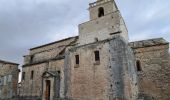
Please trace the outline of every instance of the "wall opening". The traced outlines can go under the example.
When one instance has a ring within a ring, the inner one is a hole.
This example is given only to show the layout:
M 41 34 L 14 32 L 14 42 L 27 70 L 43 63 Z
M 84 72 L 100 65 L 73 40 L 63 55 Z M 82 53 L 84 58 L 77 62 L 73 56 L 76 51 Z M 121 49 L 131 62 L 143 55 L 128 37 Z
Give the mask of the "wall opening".
M 34 75 L 34 71 L 31 71 L 31 75 L 30 79 L 33 79 Z
M 95 61 L 100 61 L 100 56 L 99 51 L 94 51 L 95 57 Z
M 98 10 L 98 17 L 100 17 L 104 16 L 104 8 L 102 7 L 101 6 Z
M 33 63 L 33 58 L 34 58 L 32 54 L 30 57 L 30 63 Z
M 142 71 L 141 64 L 141 63 L 138 59 L 136 62 L 137 71 L 139 71 L 137 72 Z
M 25 72 L 23 72 L 22 75 L 22 80 L 25 80 Z
M 75 63 L 78 64 L 79 64 L 79 55 L 75 55 Z

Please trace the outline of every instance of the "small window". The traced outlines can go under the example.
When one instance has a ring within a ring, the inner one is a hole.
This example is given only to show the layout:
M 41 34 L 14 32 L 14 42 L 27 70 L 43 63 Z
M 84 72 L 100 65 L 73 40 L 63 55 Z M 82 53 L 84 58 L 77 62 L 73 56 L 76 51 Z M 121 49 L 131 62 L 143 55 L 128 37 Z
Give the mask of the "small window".
M 34 58 L 32 54 L 30 57 L 30 63 L 34 62 L 33 61 L 33 57 Z
M 100 17 L 104 16 L 104 8 L 102 7 L 101 6 L 98 10 L 98 17 Z
M 25 80 L 25 72 L 23 72 L 22 75 L 22 80 Z
M 34 75 L 34 71 L 31 71 L 31 75 L 30 79 L 33 79 Z
M 100 61 L 100 56 L 99 51 L 96 51 L 94 52 L 95 56 L 95 61 Z
M 75 60 L 76 62 L 74 63 L 79 64 L 79 55 L 75 55 Z
M 137 71 L 139 71 L 137 72 L 142 71 L 141 64 L 139 60 L 136 61 Z

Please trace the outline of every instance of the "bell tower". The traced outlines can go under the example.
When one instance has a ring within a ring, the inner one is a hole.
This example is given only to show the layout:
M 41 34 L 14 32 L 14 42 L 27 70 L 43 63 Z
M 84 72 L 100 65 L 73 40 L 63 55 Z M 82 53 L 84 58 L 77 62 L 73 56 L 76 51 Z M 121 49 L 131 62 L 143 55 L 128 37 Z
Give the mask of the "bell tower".
M 65 62 L 64 69 L 66 74 L 64 79 L 66 84 L 65 85 L 66 88 L 64 90 L 65 96 L 74 100 L 136 100 L 137 94 L 137 82 L 134 64 L 134 60 L 133 53 L 131 49 L 128 45 L 128 33 L 124 22 L 114 0 L 98 0 L 95 2 L 89 4 L 90 20 L 86 22 L 79 25 L 79 34 L 78 45 L 68 48 L 65 54 Z
M 116 35 L 119 35 L 123 37 L 125 41 L 129 42 L 128 41 L 128 34 L 127 29 L 125 25 L 124 21 L 122 17 L 114 0 L 96 0 L 98 1 L 89 4 L 89 7 L 90 21 L 83 23 L 79 25 L 79 45 L 83 45 L 99 41 L 105 40 L 111 38 L 112 38 Z
M 114 0 L 97 0 L 97 2 L 91 3 L 89 5 L 90 19 L 91 20 L 93 20 L 101 17 L 109 14 L 114 12 L 118 10 L 117 5 L 116 5 Z

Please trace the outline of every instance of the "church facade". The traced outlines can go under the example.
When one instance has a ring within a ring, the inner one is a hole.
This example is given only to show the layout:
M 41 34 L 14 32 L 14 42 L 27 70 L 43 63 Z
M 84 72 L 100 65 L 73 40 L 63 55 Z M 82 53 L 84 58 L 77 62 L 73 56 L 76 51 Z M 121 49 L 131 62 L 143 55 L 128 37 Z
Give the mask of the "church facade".
M 123 19 L 118 9 L 114 0 L 98 0 L 95 2 L 89 4 L 90 21 L 78 25 L 79 31 L 79 36 L 73 37 L 40 46 L 39 47 L 31 48 L 29 54 L 24 56 L 24 61 L 20 94 L 19 93 L 20 98 L 30 98 L 33 100 L 80 100 L 170 100 L 170 67 L 169 44 L 167 41 L 162 38 L 151 39 L 147 40 L 133 42 L 129 42 L 127 29 Z

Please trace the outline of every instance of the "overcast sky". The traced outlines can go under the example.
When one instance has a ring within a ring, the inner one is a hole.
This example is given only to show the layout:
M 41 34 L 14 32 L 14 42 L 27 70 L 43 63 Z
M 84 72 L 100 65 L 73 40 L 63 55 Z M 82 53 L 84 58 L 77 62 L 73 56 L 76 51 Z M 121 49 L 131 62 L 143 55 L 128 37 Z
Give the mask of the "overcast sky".
M 23 60 L 23 55 L 28 54 L 28 50 L 33 47 L 48 43 L 68 37 L 78 35 L 78 30 L 77 25 L 83 22 L 88 21 L 89 17 L 87 8 L 89 3 L 96 0 L 0 0 L 0 46 L 1 44 L 0 53 L 0 59 L 7 60 L 22 64 Z M 166 0 L 116 0 L 117 4 L 126 23 L 129 33 L 130 41 L 134 41 L 139 40 L 153 38 L 162 37 L 170 41 L 170 11 L 169 9 L 170 5 L 170 1 Z

